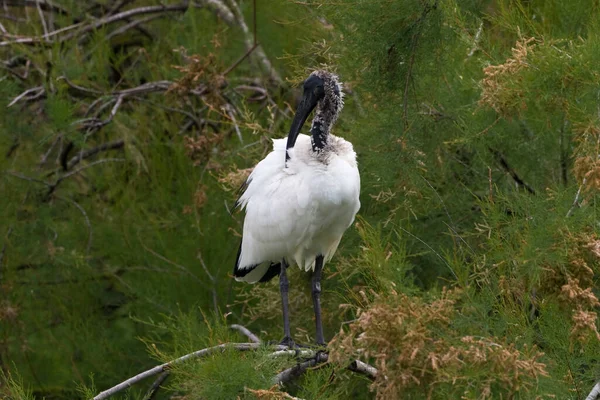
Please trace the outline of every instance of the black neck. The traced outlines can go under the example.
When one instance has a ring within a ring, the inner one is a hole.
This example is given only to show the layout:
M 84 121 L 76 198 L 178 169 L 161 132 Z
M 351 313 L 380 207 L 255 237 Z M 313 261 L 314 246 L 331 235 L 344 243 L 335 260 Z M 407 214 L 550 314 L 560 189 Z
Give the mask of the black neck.
M 311 129 L 312 141 L 312 145 L 313 151 L 318 151 L 323 150 L 326 145 L 329 134 L 329 126 L 326 125 L 324 120 L 320 118 L 316 117 L 312 124 Z

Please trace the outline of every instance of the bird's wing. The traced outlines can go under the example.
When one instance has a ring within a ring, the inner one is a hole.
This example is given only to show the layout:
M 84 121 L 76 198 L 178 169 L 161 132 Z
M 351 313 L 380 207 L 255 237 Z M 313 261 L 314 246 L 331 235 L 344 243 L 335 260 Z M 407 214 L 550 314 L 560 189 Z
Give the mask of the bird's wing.
M 240 280 L 246 280 L 241 274 L 257 267 L 265 262 L 276 263 L 289 254 L 303 238 L 308 230 L 314 205 L 309 196 L 310 192 L 306 175 L 293 168 L 285 168 L 285 140 L 275 140 L 274 145 L 274 151 L 258 164 L 251 175 L 249 184 L 244 193 L 240 198 L 240 205 L 246 209 L 242 242 L 236 265 L 236 276 Z

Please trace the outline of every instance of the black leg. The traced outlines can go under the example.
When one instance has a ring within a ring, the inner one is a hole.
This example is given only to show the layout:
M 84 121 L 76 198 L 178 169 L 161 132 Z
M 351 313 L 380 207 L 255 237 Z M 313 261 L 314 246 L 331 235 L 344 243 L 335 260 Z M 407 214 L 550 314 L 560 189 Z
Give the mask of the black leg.
M 318 345 L 325 345 L 325 343 L 321 318 L 321 312 L 320 299 L 321 287 L 320 283 L 321 279 L 321 274 L 323 266 L 323 256 L 319 255 L 321 256 L 317 256 L 315 264 L 315 268 L 312 279 L 312 295 L 314 310 L 316 325 L 316 341 Z
M 284 337 L 281 343 L 283 345 L 289 346 L 293 346 L 293 342 L 291 336 L 290 330 L 289 315 L 288 294 L 289 288 L 289 284 L 286 271 L 288 266 L 284 258 L 281 263 L 280 280 L 280 289 L 282 304 L 283 321 L 284 329 Z

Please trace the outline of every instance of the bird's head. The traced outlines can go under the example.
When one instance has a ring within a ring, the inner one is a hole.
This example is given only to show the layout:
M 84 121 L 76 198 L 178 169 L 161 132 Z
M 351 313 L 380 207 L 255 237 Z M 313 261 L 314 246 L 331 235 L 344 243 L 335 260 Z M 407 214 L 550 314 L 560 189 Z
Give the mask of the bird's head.
M 302 99 L 298 106 L 289 132 L 287 146 L 288 149 L 294 146 L 297 137 L 306 120 L 316 106 L 318 115 L 322 118 L 329 128 L 336 121 L 337 117 L 343 106 L 343 97 L 342 86 L 336 75 L 322 70 L 317 70 L 310 74 L 303 84 L 303 94 Z

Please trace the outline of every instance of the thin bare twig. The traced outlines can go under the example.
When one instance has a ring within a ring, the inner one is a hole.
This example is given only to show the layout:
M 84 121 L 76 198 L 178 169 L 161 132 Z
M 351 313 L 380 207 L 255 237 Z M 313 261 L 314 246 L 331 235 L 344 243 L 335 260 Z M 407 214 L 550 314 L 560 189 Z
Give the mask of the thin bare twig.
M 13 99 L 6 107 L 10 107 L 22 100 L 29 101 L 35 100 L 41 97 L 45 94 L 45 90 L 43 86 L 37 86 L 26 90 L 22 93 Z
M 328 361 L 328 355 L 325 353 L 317 353 L 316 357 L 312 359 L 302 362 L 277 374 L 273 379 L 273 384 L 284 384 L 301 375 L 309 368 Z
M 17 7 L 15 6 L 28 7 L 34 7 L 39 5 L 42 10 L 67 15 L 68 13 L 65 9 L 60 6 L 49 0 L 3 0 L 3 4 L 6 6 L 10 6 Z
M 273 67 L 264 51 L 256 41 L 256 37 L 255 30 L 251 33 L 246 23 L 242 13 L 236 1 L 234 0 L 229 0 L 228 3 L 231 11 L 235 17 L 235 19 L 245 35 L 244 41 L 249 54 L 253 53 L 269 75 L 272 80 L 279 85 L 283 85 L 283 80 L 277 71 Z M 254 10 L 256 10 L 256 5 L 254 2 Z
M 52 194 L 56 189 L 61 182 L 66 179 L 86 169 L 99 164 L 110 162 L 126 162 L 126 159 L 118 158 L 107 158 L 98 160 L 86 165 L 76 169 L 61 176 L 52 184 L 41 181 L 45 184 L 49 186 L 48 195 Z
M 499 163 L 504 170 L 509 174 L 518 186 L 525 188 L 527 192 L 534 195 L 536 194 L 535 190 L 524 181 L 510 166 L 502 154 L 498 151 L 490 147 L 489 149 L 496 158 Z
M 197 256 L 203 269 L 209 278 L 211 282 L 211 288 L 213 304 L 215 315 L 218 315 L 219 311 L 218 306 L 218 300 L 216 286 L 217 286 L 216 279 L 209 271 L 204 261 L 200 252 L 199 252 Z
M 32 182 L 39 183 L 43 184 L 49 187 L 52 186 L 51 184 L 42 180 L 26 176 L 14 171 L 6 171 L 7 174 L 18 178 Z
M 152 400 L 160 387 L 168 377 L 170 375 L 170 371 L 163 371 L 153 383 L 146 393 L 144 397 L 144 400 Z
M 230 328 L 238 331 L 247 337 L 251 342 L 256 343 L 261 343 L 261 340 L 253 333 L 245 327 L 241 325 L 237 324 L 233 324 L 229 326 L 231 327 Z
M 572 205 L 568 211 L 565 217 L 569 217 L 573 212 L 576 207 L 579 207 L 579 200 L 583 187 L 587 184 L 587 180 L 584 176 L 582 183 L 579 187 Z
M 118 140 L 112 142 L 106 143 L 85 151 L 80 152 L 75 156 L 70 159 L 67 166 L 67 169 L 70 169 L 79 163 L 80 161 L 95 155 L 100 152 L 110 150 L 123 148 L 125 143 L 124 140 Z
M 90 255 L 89 254 L 91 248 L 93 236 L 93 231 L 92 226 L 90 222 L 90 220 L 84 208 L 74 200 L 68 198 L 57 196 L 56 195 L 57 198 L 70 203 L 74 205 L 82 214 L 85 220 L 86 224 L 88 228 L 89 235 L 88 236 L 88 241 L 86 247 L 86 255 Z

